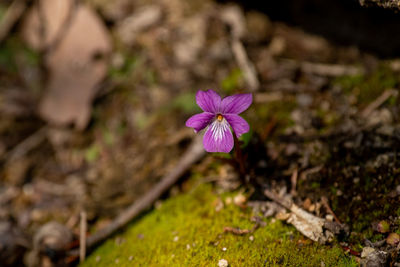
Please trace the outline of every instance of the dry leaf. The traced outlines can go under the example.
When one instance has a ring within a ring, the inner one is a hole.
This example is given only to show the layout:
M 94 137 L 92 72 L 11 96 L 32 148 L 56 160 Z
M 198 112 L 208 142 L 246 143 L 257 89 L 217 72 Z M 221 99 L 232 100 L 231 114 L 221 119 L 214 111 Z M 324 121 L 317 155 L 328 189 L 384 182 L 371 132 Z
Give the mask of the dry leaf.
M 46 91 L 39 106 L 39 112 L 42 117 L 49 122 L 56 125 L 64 125 L 72 123 L 79 129 L 83 129 L 87 124 L 89 120 L 91 111 L 91 103 L 98 89 L 99 82 L 105 77 L 107 69 L 106 59 L 111 50 L 111 43 L 109 35 L 103 23 L 95 12 L 85 5 L 80 5 L 75 8 L 74 13 L 70 20 L 63 20 L 62 17 L 66 17 L 63 12 L 58 20 L 53 18 L 53 13 L 57 13 L 60 6 L 68 7 L 70 0 L 57 0 L 58 5 L 50 5 L 43 9 L 46 24 L 45 29 L 61 29 L 66 26 L 59 26 L 59 23 L 69 23 L 68 27 L 57 45 L 46 56 L 45 61 L 49 71 L 49 78 L 46 87 Z M 45 45 L 53 45 L 54 39 L 57 35 L 56 30 L 51 30 L 46 36 Z M 38 36 L 27 38 L 33 47 L 39 43 L 36 38 L 40 38 L 40 34 L 37 31 Z M 33 31 L 37 30 L 37 25 L 32 25 L 26 24 L 26 31 Z M 42 0 L 41 3 L 46 4 L 50 0 Z M 39 18 L 31 18 L 34 21 Z M 49 8 L 54 7 L 54 11 Z

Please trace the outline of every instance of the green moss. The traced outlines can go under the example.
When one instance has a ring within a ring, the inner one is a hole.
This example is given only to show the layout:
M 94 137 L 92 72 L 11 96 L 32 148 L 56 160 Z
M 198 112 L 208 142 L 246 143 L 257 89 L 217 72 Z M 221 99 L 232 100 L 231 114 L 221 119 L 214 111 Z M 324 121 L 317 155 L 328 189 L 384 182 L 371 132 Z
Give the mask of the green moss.
M 350 94 L 355 94 L 357 98 L 359 104 L 366 104 L 372 101 L 378 97 L 384 90 L 394 88 L 399 84 L 400 80 L 398 74 L 393 71 L 390 67 L 385 64 L 381 64 L 374 72 L 368 75 L 345 76 L 337 78 L 334 82 L 334 84 L 341 86 L 344 92 Z M 397 101 L 394 97 L 387 102 L 392 105 Z
M 224 233 L 223 230 L 226 226 L 244 229 L 251 229 L 253 224 L 249 219 L 252 215 L 250 209 L 242 209 L 233 205 L 226 205 L 221 211 L 216 211 L 216 203 L 225 197 L 214 194 L 210 185 L 202 185 L 192 192 L 178 196 L 164 202 L 159 209 L 153 211 L 129 227 L 127 231 L 116 238 L 109 240 L 92 254 L 82 266 L 115 266 L 117 262 L 119 266 L 217 266 L 219 260 L 226 259 L 231 266 L 320 266 L 322 261 L 327 266 L 358 266 L 355 262 L 344 254 L 341 248 L 337 246 L 329 247 L 316 244 L 304 239 L 295 229 L 280 222 L 268 222 L 267 226 L 259 228 L 252 234 L 240 236 Z M 254 239 L 250 240 L 251 235 Z
M 195 99 L 195 95 L 197 95 L 193 92 L 188 92 L 190 93 L 184 93 L 176 97 L 172 103 L 172 107 L 180 110 L 187 114 L 199 113 L 203 111 L 197 106 Z
M 234 91 L 240 88 L 240 87 L 243 83 L 243 76 L 241 70 L 236 68 L 237 69 L 233 69 L 231 72 L 220 84 L 222 89 L 226 94 L 230 94 L 234 93 Z
M 283 133 L 286 128 L 295 125 L 290 115 L 297 106 L 294 97 L 288 96 L 283 99 L 278 101 L 274 101 L 267 103 L 254 103 L 252 107 L 253 113 L 247 113 L 247 117 L 255 132 L 261 133 L 265 131 L 266 124 L 264 123 L 274 120 L 277 122 L 276 128 L 274 131 L 274 135 L 279 135 Z
M 22 40 L 14 36 L 9 37 L 11 38 L 7 38 L 2 46 L 0 46 L 0 70 L 5 71 L 12 74 L 17 73 L 18 65 L 18 61 L 24 63 L 28 67 L 38 67 L 40 59 L 38 54 L 32 50 L 26 47 L 22 41 Z

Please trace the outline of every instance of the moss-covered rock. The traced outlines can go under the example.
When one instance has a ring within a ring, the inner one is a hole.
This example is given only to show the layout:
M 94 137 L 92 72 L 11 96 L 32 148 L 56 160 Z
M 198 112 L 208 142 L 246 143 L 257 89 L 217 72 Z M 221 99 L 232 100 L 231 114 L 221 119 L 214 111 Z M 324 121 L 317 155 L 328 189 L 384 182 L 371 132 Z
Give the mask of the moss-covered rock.
M 243 229 L 251 229 L 254 224 L 250 219 L 253 215 L 251 210 L 240 208 L 232 204 L 224 204 L 222 209 L 218 209 L 229 195 L 219 195 L 215 193 L 210 185 L 202 185 L 192 192 L 174 197 L 162 203 L 161 207 L 151 212 L 132 224 L 125 232 L 109 240 L 92 254 L 82 266 L 210 266 L 217 266 L 220 259 L 228 260 L 229 266 L 322 266 L 358 266 L 355 262 L 347 256 L 339 246 L 322 246 L 305 239 L 293 228 L 278 221 L 267 221 L 266 226 L 258 228 L 255 232 L 245 235 L 234 235 L 230 233 L 224 233 L 224 227 L 233 227 Z

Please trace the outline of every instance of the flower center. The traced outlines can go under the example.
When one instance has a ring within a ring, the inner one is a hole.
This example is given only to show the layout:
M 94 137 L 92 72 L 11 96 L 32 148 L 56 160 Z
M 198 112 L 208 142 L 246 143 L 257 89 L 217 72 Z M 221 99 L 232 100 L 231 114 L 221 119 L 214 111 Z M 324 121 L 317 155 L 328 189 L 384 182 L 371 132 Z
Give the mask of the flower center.
M 223 119 L 223 116 L 220 114 L 217 115 L 217 119 L 220 123 Z

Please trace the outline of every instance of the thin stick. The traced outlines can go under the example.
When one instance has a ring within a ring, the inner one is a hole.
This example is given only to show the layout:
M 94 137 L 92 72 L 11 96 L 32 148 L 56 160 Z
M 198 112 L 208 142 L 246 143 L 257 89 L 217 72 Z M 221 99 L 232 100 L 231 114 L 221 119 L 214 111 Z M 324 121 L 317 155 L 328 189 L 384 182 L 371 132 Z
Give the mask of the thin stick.
M 102 241 L 121 228 L 146 209 L 150 208 L 152 204 L 182 176 L 192 165 L 203 157 L 205 153 L 202 143 L 202 136 L 197 136 L 188 149 L 182 156 L 176 167 L 168 174 L 162 178 L 160 182 L 155 185 L 152 189 L 125 210 L 107 226 L 87 238 L 86 244 L 88 249 Z M 68 254 L 78 256 L 79 251 L 73 250 Z
M 5 154 L 4 158 L 6 158 L 8 163 L 18 159 L 22 157 L 37 146 L 42 142 L 45 140 L 47 127 L 45 126 L 44 126 L 38 130 L 31 135 Z
M 233 37 L 232 40 L 231 45 L 232 53 L 233 53 L 239 67 L 242 71 L 246 82 L 249 87 L 250 90 L 254 92 L 258 90 L 260 86 L 260 83 L 257 76 L 256 70 L 253 64 L 249 59 L 246 52 L 245 48 L 241 41 L 240 42 L 239 38 Z
M 298 172 L 298 168 L 296 166 L 296 168 L 293 172 L 291 178 L 291 190 L 290 192 L 292 196 L 295 196 L 297 193 L 296 187 L 297 187 Z
M 9 7 L 0 23 L 0 44 L 5 39 L 12 28 L 19 19 L 24 12 L 26 8 L 27 4 L 25 0 L 14 0 Z
M 341 221 L 339 219 L 330 207 L 328 201 L 328 199 L 324 196 L 322 196 L 321 199 L 322 204 L 323 204 L 326 209 L 334 218 L 340 225 L 341 223 Z
M 361 112 L 361 116 L 365 118 L 367 118 L 372 112 L 378 108 L 391 97 L 393 96 L 397 96 L 398 93 L 399 92 L 393 89 L 389 89 L 389 90 L 384 91 L 380 96 L 371 103 Z
M 316 74 L 317 75 L 335 77 L 347 75 L 359 75 L 364 73 L 363 69 L 359 68 L 360 67 L 353 66 L 334 64 L 326 64 L 307 62 L 302 62 L 300 66 L 302 71 L 306 73 Z
M 80 260 L 81 264 L 85 259 L 86 253 L 86 242 L 87 224 L 87 216 L 85 211 L 82 211 L 80 214 L 80 244 L 79 248 L 80 256 Z

